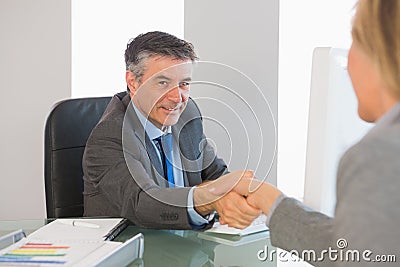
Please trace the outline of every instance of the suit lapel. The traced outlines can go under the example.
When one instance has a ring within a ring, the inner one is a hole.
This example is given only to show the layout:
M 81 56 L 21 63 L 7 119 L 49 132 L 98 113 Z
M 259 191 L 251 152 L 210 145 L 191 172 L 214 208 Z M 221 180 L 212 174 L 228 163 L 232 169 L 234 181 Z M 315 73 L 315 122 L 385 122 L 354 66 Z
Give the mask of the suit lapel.
M 152 164 L 152 165 L 156 170 L 159 175 L 160 173 L 160 176 L 164 176 L 162 174 L 164 173 L 160 160 L 154 147 L 151 140 L 149 138 L 146 133 L 145 137 L 146 149 L 146 150 Z M 166 181 L 164 180 L 166 179 L 162 178 L 163 183 Z
M 154 179 L 157 184 L 163 187 L 167 186 L 166 180 L 163 177 L 163 170 L 162 165 L 153 145 L 151 141 L 145 131 L 131 103 L 129 95 L 124 97 L 123 101 L 126 107 L 127 107 L 124 120 L 124 128 L 127 129 L 127 127 L 125 127 L 125 123 L 128 123 L 129 127 L 134 133 L 140 142 L 140 145 L 142 145 L 142 148 L 146 150 L 148 156 L 151 162 L 152 167 L 155 168 L 156 173 Z M 151 170 L 147 170 L 150 176 Z
M 189 129 L 189 127 L 182 127 L 182 125 L 186 125 L 186 123 L 182 123 L 182 121 L 178 121 L 178 123 L 172 127 L 172 132 L 175 140 L 178 140 L 181 161 L 182 163 L 183 175 L 185 186 L 192 186 L 200 184 L 202 182 L 201 175 L 201 159 L 198 158 L 199 155 L 195 152 L 199 150 L 197 149 L 193 143 Z

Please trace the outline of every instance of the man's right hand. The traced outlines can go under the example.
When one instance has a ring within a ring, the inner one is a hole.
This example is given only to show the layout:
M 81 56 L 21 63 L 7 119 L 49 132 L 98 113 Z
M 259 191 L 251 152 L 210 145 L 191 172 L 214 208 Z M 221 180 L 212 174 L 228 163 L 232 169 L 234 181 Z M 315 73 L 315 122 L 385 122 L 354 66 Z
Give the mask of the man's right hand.
M 255 178 L 253 172 L 248 170 L 244 171 L 236 171 L 222 176 L 216 180 L 203 183 L 194 188 L 194 202 L 195 210 L 200 214 L 204 216 L 213 211 L 217 211 L 220 217 L 220 223 L 223 224 L 241 229 L 247 227 L 261 212 L 260 210 L 249 205 L 244 196 L 232 191 L 231 191 L 238 183 L 242 178 L 249 179 Z

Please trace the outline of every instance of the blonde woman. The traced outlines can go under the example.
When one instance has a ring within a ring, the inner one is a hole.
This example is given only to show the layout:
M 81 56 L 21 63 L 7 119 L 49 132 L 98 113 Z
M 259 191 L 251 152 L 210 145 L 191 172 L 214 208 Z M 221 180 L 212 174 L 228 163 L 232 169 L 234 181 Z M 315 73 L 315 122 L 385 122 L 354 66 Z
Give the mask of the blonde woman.
M 318 266 L 398 266 L 400 258 L 400 106 L 400 0 L 358 0 L 357 7 L 352 29 L 353 43 L 348 54 L 348 69 L 358 101 L 358 113 L 363 120 L 376 123 L 373 129 L 358 143 L 348 150 L 342 158 L 339 166 L 337 180 L 337 201 L 334 219 L 313 211 L 294 199 L 287 197 L 272 185 L 263 184 L 255 191 L 249 189 L 249 181 L 242 181 L 236 189 L 241 194 L 248 195 L 247 199 L 250 204 L 261 209 L 268 216 L 272 244 L 288 251 L 294 250 L 312 264 Z M 315 257 L 306 250 L 312 250 L 316 253 Z

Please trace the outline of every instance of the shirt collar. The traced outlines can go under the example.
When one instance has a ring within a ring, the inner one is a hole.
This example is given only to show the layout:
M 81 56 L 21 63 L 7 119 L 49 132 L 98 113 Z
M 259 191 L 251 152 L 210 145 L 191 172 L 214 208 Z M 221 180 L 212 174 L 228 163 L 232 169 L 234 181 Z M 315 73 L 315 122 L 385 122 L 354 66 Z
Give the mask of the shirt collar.
M 142 125 L 150 139 L 150 140 L 154 140 L 154 139 L 166 134 L 172 132 L 171 127 L 172 126 L 167 126 L 165 130 L 164 131 L 158 128 L 143 115 L 133 102 L 134 101 L 131 101 L 137 116 Z

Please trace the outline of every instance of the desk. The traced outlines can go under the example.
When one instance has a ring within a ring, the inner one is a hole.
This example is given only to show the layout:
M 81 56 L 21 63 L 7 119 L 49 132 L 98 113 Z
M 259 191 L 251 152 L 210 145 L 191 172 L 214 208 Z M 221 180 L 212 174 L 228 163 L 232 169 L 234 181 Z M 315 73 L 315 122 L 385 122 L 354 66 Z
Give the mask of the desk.
M 276 267 L 276 263 L 268 259 L 265 261 L 259 261 L 257 254 L 260 250 L 264 250 L 268 247 L 269 252 L 276 249 L 270 243 L 269 238 L 265 238 L 265 233 L 255 234 L 253 241 L 247 242 L 242 245 L 239 239 L 235 242 L 230 241 L 230 245 L 204 239 L 204 233 L 189 230 L 181 231 L 163 230 L 145 229 L 134 226 L 129 226 L 117 237 L 116 241 L 124 241 L 138 233 L 142 233 L 145 239 L 144 258 L 141 266 L 148 267 L 215 267 L 236 267 L 240 266 L 245 267 L 255 267 L 259 266 L 266 267 Z M 18 221 L 0 221 L 0 236 L 22 228 L 28 234 L 46 224 L 46 220 L 20 220 Z M 129 266 L 139 266 L 133 264 Z

